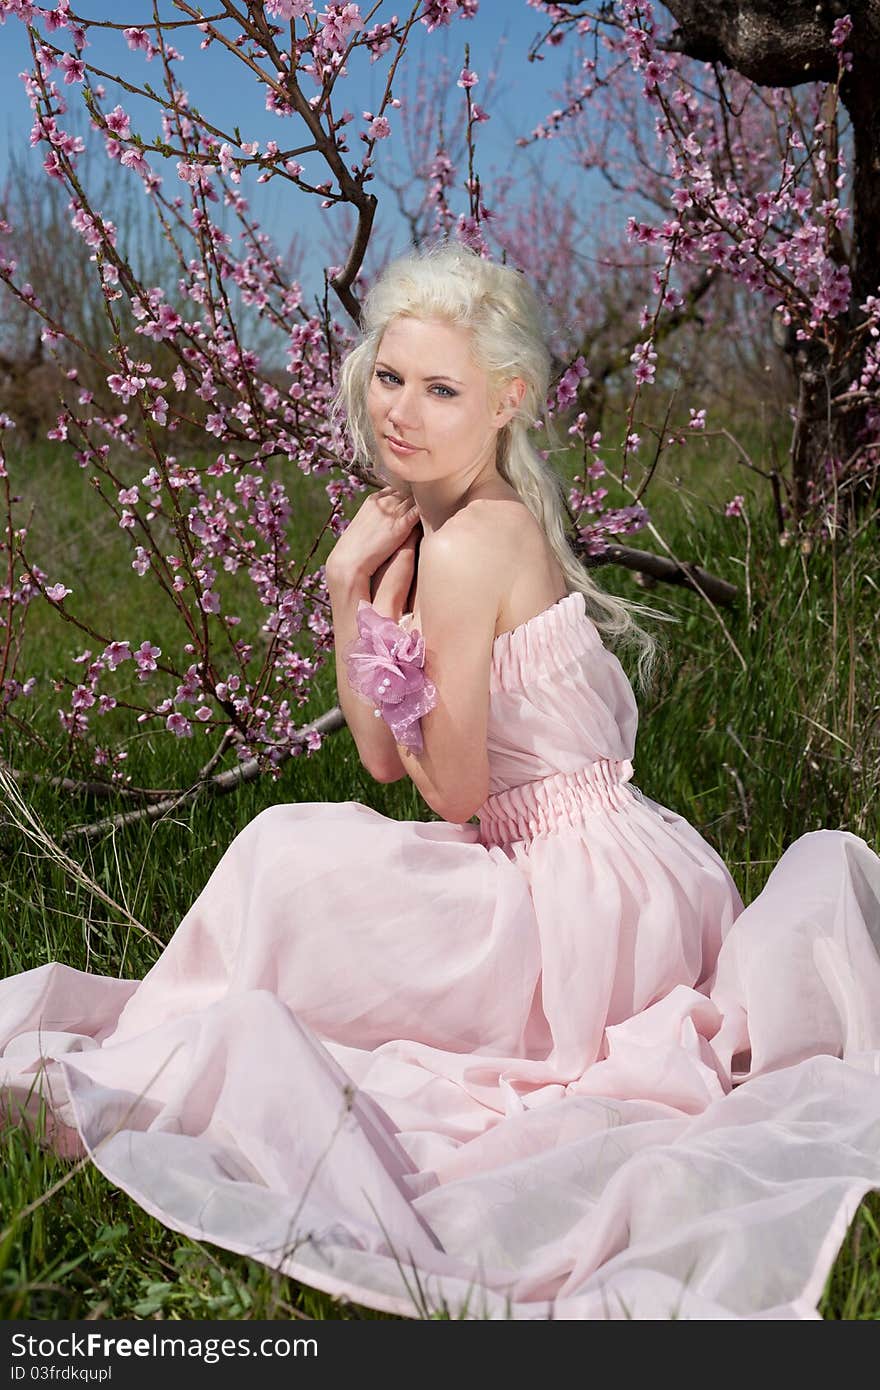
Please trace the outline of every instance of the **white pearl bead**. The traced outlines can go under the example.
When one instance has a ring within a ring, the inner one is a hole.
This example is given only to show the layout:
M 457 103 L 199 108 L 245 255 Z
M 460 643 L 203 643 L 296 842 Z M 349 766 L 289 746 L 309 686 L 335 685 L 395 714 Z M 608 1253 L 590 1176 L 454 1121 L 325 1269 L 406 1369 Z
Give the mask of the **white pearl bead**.
M 373 712 L 374 716 L 378 718 L 381 717 L 381 711 L 377 708 L 375 708 Z

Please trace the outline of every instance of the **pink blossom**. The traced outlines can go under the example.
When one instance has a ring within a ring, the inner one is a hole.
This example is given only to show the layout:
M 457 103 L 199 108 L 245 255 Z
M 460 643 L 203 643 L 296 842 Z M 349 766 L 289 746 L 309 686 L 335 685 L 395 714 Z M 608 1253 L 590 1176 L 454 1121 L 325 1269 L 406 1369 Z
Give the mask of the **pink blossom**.
M 390 124 L 387 118 L 383 116 L 378 116 L 371 121 L 367 129 L 367 135 L 370 140 L 381 140 L 389 137 L 391 133 L 391 129 Z
M 146 30 L 135 27 L 129 27 L 122 31 L 130 49 L 133 51 L 141 50 L 148 54 L 151 52 L 152 45 Z
M 607 536 L 630 534 L 641 529 L 647 524 L 649 517 L 645 508 L 635 504 L 628 507 L 607 510 L 593 523 L 579 529 L 578 536 L 589 554 L 601 554 L 608 548 Z
M 53 11 L 47 11 L 44 16 L 47 29 L 50 32 L 68 27 L 69 18 L 70 0 L 59 0 Z M 34 7 L 22 0 L 13 0 L 13 13 L 17 8 L 30 23 L 33 17 L 32 11 Z
M 115 106 L 107 115 L 106 122 L 109 129 L 120 139 L 128 139 L 131 133 L 130 118 L 120 104 Z
M 835 20 L 832 30 L 830 43 L 836 48 L 842 48 L 847 39 L 852 32 L 853 24 L 851 16 L 848 14 Z
M 191 723 L 180 712 L 174 712 L 169 714 L 165 722 L 167 729 L 178 737 L 190 737 L 193 731 Z
M 169 304 L 161 304 L 158 308 L 156 318 L 144 324 L 143 328 L 137 330 L 145 336 L 158 340 L 168 339 L 172 337 L 181 324 L 181 318 Z
M 359 28 L 362 21 L 358 5 L 351 3 L 345 4 L 328 4 L 326 10 L 317 16 L 321 28 L 320 37 L 321 50 L 325 53 L 344 50 L 349 35 Z
M 62 583 L 58 583 L 45 589 L 46 597 L 53 602 L 60 602 L 73 591 L 69 588 L 65 587 Z
M 132 658 L 129 641 L 113 641 L 107 646 L 102 654 L 101 660 L 106 662 L 112 672 L 124 661 Z
M 68 712 L 60 709 L 58 713 L 60 722 L 65 731 L 73 738 L 84 738 L 88 731 L 88 718 L 83 712 Z
M 475 86 L 479 80 L 479 75 L 466 67 L 463 67 L 457 80 L 456 86 L 468 90 Z
M 389 50 L 391 45 L 390 36 L 395 26 L 390 23 L 377 23 L 373 28 L 365 32 L 364 38 L 371 54 L 371 64 L 375 62 Z
M 84 81 L 85 73 L 85 63 L 80 59 L 76 58 L 69 54 L 64 54 L 60 61 L 60 65 L 65 74 L 64 80 L 66 84 L 80 83 Z
M 634 375 L 636 383 L 640 385 L 653 382 L 655 377 L 657 354 L 650 339 L 639 344 L 630 357 L 630 361 L 635 364 Z
M 433 32 L 436 28 L 448 26 L 459 7 L 460 0 L 425 0 L 425 8 L 420 21 L 426 26 L 428 33 Z M 461 0 L 461 9 L 463 18 L 473 17 L 476 12 L 476 4 Z
M 134 653 L 134 659 L 140 672 L 151 672 L 157 670 L 157 660 L 161 653 L 161 649 L 153 645 L 146 639 Z
M 562 376 L 556 388 L 555 401 L 557 408 L 564 409 L 573 403 L 576 398 L 580 381 L 589 375 L 589 370 L 582 355 L 579 355 Z
M 223 142 L 220 147 L 218 158 L 221 171 L 234 182 L 240 182 L 241 174 L 235 160 L 231 146 L 227 142 Z
M 742 517 L 744 513 L 744 499 L 743 495 L 735 495 L 728 503 L 725 508 L 725 517 Z
M 127 403 L 138 391 L 143 389 L 146 384 L 145 378 L 129 375 L 124 375 L 120 373 L 115 373 L 108 376 L 107 381 L 108 386 L 113 393 L 120 396 Z
M 706 423 L 706 409 L 689 408 L 689 412 L 690 418 L 688 422 L 688 428 L 693 431 L 701 431 L 705 429 Z
M 265 6 L 267 14 L 275 18 L 286 21 L 303 18 L 307 15 L 314 13 L 312 0 L 266 0 Z

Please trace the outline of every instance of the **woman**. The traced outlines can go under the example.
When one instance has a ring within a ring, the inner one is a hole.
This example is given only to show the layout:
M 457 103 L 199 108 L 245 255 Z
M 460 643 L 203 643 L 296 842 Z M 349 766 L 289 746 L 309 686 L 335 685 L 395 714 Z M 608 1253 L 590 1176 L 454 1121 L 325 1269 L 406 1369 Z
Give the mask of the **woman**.
M 367 499 L 327 560 L 341 703 L 365 767 L 382 782 L 409 776 L 441 820 L 396 823 L 357 803 L 276 805 L 234 841 L 163 955 L 142 983 L 94 978 L 53 964 L 0 985 L 0 1030 L 7 1094 L 25 1106 L 46 1095 L 59 1148 L 90 1152 L 103 1172 L 169 1226 L 259 1258 L 329 1292 L 396 1313 L 534 1317 L 810 1317 L 857 1201 L 880 1177 L 880 860 L 854 835 L 827 831 L 805 836 L 787 851 L 762 894 L 746 909 L 720 857 L 685 820 L 639 793 L 630 783 L 637 715 L 633 692 L 603 637 L 635 642 L 645 670 L 654 645 L 627 604 L 598 590 L 565 543 L 557 485 L 527 438 L 547 391 L 548 363 L 535 296 L 518 274 L 451 245 L 392 264 L 367 297 L 364 338 L 343 365 L 340 392 L 355 448 L 387 484 Z

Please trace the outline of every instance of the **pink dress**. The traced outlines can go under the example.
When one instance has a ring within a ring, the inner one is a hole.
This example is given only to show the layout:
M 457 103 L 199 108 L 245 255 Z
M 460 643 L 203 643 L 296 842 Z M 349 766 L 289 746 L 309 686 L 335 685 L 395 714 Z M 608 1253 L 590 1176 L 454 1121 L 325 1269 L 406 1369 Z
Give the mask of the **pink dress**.
M 106 1176 L 171 1228 L 261 1260 L 329 1293 L 403 1315 L 594 1318 L 811 1318 L 856 1205 L 880 1177 L 880 860 L 857 836 L 828 830 L 805 835 L 787 850 L 760 896 L 746 909 L 720 857 L 685 820 L 642 795 L 630 782 L 638 713 L 631 688 L 575 592 L 494 642 L 489 729 L 491 793 L 475 824 L 393 821 L 356 802 L 280 804 L 258 816 L 234 841 L 158 962 L 142 982 L 96 977 L 55 963 L 0 982 L 0 1089 L 12 1113 L 46 1095 L 59 1148 L 89 1153 Z

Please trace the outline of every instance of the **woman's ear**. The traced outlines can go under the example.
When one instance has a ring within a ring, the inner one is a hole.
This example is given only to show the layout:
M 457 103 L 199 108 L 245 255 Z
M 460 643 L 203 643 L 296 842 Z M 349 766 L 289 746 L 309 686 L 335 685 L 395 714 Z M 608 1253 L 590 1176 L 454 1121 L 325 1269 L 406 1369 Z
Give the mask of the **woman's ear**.
M 526 384 L 523 379 L 516 377 L 508 381 L 501 390 L 493 421 L 496 427 L 500 428 L 507 424 L 516 413 L 524 397 L 526 390 Z

